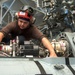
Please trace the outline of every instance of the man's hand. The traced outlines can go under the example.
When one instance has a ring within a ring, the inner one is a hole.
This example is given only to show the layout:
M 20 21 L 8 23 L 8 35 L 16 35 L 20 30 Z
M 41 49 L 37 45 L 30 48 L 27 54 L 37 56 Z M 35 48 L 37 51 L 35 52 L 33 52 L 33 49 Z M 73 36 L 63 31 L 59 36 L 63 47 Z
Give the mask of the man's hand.
M 50 57 L 56 57 L 58 56 L 54 53 L 50 54 Z

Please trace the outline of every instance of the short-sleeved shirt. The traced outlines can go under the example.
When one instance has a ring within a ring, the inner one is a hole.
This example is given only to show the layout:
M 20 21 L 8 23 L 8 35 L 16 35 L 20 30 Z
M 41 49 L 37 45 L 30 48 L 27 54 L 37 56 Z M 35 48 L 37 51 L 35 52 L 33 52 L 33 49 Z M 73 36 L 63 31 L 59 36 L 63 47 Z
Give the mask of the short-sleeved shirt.
M 19 35 L 23 35 L 24 36 L 26 40 L 35 39 L 41 40 L 42 38 L 43 37 L 44 37 L 43 33 L 41 32 L 40 31 L 35 25 L 30 25 L 28 28 L 24 29 L 20 29 L 18 25 L 18 23 L 19 22 L 15 21 L 13 22 L 12 22 L 7 25 L 0 30 L 0 32 L 1 32 L 5 35 L 3 36 L 8 36 L 8 34 L 11 34 L 13 38 L 14 37 Z

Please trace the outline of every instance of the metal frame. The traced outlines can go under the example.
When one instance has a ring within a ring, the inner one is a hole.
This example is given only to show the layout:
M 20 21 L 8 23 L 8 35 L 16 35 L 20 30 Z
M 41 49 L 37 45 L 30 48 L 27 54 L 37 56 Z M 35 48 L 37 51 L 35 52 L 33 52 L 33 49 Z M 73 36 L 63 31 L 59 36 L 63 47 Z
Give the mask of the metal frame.
M 5 7 L 3 6 L 4 1 L 1 3 L 1 27 L 2 27 L 2 22 L 4 18 L 6 16 L 9 11 L 14 3 L 15 3 L 15 0 L 12 1 L 12 2 L 7 10 L 4 15 L 2 13 L 3 12 L 3 8 Z M 11 16 L 12 16 L 12 18 L 14 17 L 12 15 L 10 12 Z M 12 20 L 13 21 L 13 19 Z M 2 15 L 3 15 L 3 16 Z

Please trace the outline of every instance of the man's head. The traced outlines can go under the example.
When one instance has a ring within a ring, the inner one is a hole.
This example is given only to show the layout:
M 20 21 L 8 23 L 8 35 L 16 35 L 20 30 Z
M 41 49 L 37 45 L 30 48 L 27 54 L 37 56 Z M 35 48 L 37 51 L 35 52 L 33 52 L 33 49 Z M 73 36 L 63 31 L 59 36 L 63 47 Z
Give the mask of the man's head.
M 21 29 L 24 29 L 28 27 L 30 23 L 30 21 L 32 17 L 30 14 L 29 16 L 27 12 L 23 12 L 21 11 L 19 12 L 18 13 L 18 24 Z
M 22 19 L 18 19 L 18 27 L 19 25 L 20 29 L 23 29 L 28 28 L 30 23 L 27 21 Z
M 32 23 L 34 18 L 33 15 L 33 9 L 31 7 L 25 6 L 20 10 L 20 11 L 16 13 L 17 19 L 18 17 L 18 24 L 21 29 L 23 29 L 27 28 L 30 24 L 31 23 Z

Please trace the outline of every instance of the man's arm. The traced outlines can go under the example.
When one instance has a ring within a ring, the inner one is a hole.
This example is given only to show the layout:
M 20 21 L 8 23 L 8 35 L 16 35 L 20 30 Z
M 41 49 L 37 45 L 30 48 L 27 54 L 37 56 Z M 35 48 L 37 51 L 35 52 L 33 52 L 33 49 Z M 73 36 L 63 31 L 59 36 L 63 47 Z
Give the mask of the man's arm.
M 0 43 L 4 37 L 4 35 L 1 31 L 0 34 Z
M 48 49 L 50 53 L 50 57 L 57 57 L 57 55 L 56 55 L 54 50 L 51 44 L 47 38 L 43 37 L 42 40 L 43 45 Z

